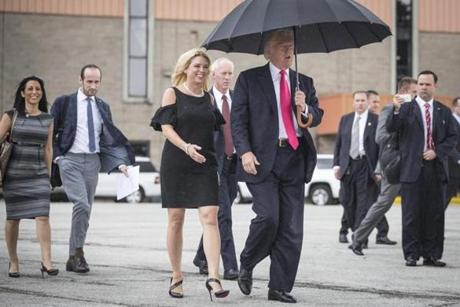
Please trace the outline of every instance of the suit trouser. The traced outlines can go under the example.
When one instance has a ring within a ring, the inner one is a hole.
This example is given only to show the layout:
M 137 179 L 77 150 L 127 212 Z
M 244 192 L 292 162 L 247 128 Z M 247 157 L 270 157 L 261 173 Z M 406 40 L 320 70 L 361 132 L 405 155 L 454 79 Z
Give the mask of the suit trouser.
M 358 160 L 351 160 L 349 174 L 344 175 L 341 180 L 341 185 L 340 198 L 346 214 L 346 222 L 353 231 L 355 231 L 365 216 L 372 203 L 377 199 L 377 186 L 374 180 L 369 175 L 370 171 L 366 158 Z
M 402 201 L 403 249 L 405 260 L 409 257 L 417 259 L 421 256 L 425 258 L 429 257 L 442 258 L 444 237 L 444 216 L 445 194 L 445 185 L 439 179 L 437 168 L 437 159 L 430 161 L 423 161 L 423 165 L 419 176 L 415 182 L 409 183 L 401 183 L 401 189 Z
M 389 230 L 389 225 L 385 215 L 383 215 L 383 216 L 377 224 L 373 226 L 377 229 L 377 233 L 376 237 L 379 238 L 383 238 L 387 237 Z M 347 217 L 345 209 L 344 208 L 341 220 L 341 227 L 339 231 L 340 234 L 344 234 L 346 235 L 348 234 L 348 230 L 350 227 L 348 224 Z
M 82 154 L 68 153 L 58 161 L 60 174 L 64 189 L 68 198 L 73 204 L 72 220 L 69 244 L 69 255 L 74 257 L 76 248 L 83 248 L 85 241 L 88 228 L 92 205 L 94 200 L 94 196 L 98 179 L 98 173 L 100 169 L 100 159 L 98 154 Z
M 221 254 L 224 270 L 226 271 L 231 269 L 238 270 L 238 267 L 232 229 L 232 216 L 231 207 L 237 193 L 237 182 L 235 173 L 236 165 L 236 156 L 230 160 L 224 157 L 222 172 L 220 173 L 219 196 L 219 205 L 218 220 L 221 243 Z M 196 256 L 199 260 L 206 260 L 206 259 L 203 247 L 203 238 L 201 237 Z
M 241 267 L 247 270 L 251 270 L 268 255 L 271 259 L 269 288 L 291 292 L 297 272 L 302 247 L 303 233 L 304 193 L 305 188 L 304 177 L 304 158 L 300 150 L 295 151 L 288 146 L 277 149 L 277 154 L 272 171 L 264 180 L 258 183 L 248 183 L 247 185 L 253 197 L 253 210 L 257 215 L 251 222 L 248 236 L 243 250 L 240 257 Z
M 445 208 L 446 210 L 448 206 L 453 197 L 455 197 L 460 189 L 460 178 L 456 177 L 450 177 L 447 186 L 447 194 Z
M 390 184 L 384 176 L 380 183 L 380 192 L 376 202 L 370 207 L 365 217 L 361 222 L 359 226 L 354 233 L 354 243 L 364 243 L 368 238 L 374 227 L 385 217 L 385 213 L 391 208 L 394 201 L 400 190 L 400 184 Z

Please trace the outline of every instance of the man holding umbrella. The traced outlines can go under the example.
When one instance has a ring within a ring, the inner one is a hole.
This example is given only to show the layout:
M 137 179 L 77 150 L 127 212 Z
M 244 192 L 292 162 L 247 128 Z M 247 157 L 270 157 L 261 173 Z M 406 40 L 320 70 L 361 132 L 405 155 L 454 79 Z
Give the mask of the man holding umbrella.
M 268 34 L 264 44 L 264 56 L 269 61 L 266 65 L 245 71 L 240 74 L 237 81 L 231 119 L 233 140 L 239 159 L 237 169 L 237 179 L 246 182 L 253 197 L 253 209 L 257 216 L 251 221 L 249 234 L 240 257 L 241 264 L 238 284 L 243 294 L 250 295 L 252 287 L 252 272 L 255 266 L 267 256 L 271 258 L 268 299 L 295 304 L 296 300 L 290 293 L 295 280 L 302 246 L 303 230 L 304 186 L 311 178 L 316 162 L 316 152 L 311 135 L 305 126 L 316 126 L 320 124 L 324 112 L 319 107 L 312 78 L 299 74 L 299 83 L 296 82 L 296 72 L 290 69 L 294 58 L 294 39 L 292 30 L 278 30 Z M 295 113 L 296 108 L 301 108 L 302 112 L 300 125 L 296 120 Z

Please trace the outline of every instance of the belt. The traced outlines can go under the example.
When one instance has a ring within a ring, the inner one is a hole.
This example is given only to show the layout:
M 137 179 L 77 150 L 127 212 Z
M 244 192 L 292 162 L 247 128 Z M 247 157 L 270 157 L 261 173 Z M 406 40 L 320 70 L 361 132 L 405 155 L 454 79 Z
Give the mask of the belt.
M 39 147 L 41 148 L 45 146 L 42 144 L 34 143 L 18 142 L 15 141 L 12 143 L 17 145 L 24 146 Z
M 355 158 L 352 158 L 350 155 L 351 160 L 356 160 L 354 161 L 365 159 L 366 155 L 360 155 Z
M 229 156 L 225 155 L 226 160 L 233 160 L 236 156 L 236 154 L 233 154 Z
M 289 142 L 287 138 L 282 138 L 278 139 L 277 143 L 277 147 L 285 147 L 289 146 Z

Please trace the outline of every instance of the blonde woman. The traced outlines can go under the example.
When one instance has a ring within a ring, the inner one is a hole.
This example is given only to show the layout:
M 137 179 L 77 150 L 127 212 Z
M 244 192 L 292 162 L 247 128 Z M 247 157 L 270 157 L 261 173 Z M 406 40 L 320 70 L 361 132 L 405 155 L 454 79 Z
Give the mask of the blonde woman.
M 175 298 L 183 298 L 181 261 L 183 240 L 183 225 L 186 208 L 198 208 L 199 216 L 203 229 L 203 236 L 204 248 L 208 266 L 208 278 L 205 285 L 211 297 L 222 298 L 229 294 L 229 290 L 223 290 L 219 278 L 220 238 L 217 219 L 218 207 L 218 186 L 217 165 L 214 148 L 213 135 L 215 129 L 224 122 L 222 117 L 215 107 L 210 94 L 206 92 L 209 84 L 209 72 L 210 60 L 207 54 L 201 49 L 192 49 L 181 55 L 178 59 L 172 79 L 173 87 L 165 90 L 162 100 L 162 106 L 153 117 L 151 125 L 156 130 L 162 131 L 167 140 L 163 150 L 161 166 L 161 176 L 162 180 L 161 191 L 163 208 L 168 208 L 168 219 L 167 246 L 172 269 L 172 274 L 169 295 Z

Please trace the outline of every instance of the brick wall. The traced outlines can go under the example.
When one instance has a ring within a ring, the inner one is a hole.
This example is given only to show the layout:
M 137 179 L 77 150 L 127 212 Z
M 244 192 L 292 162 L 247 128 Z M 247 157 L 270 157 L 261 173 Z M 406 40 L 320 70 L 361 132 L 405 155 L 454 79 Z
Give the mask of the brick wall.
M 432 70 L 439 76 L 438 87 L 436 94 L 439 95 L 455 97 L 460 95 L 460 34 L 444 33 L 431 33 L 425 32 L 419 34 L 419 67 L 420 71 L 427 69 Z

